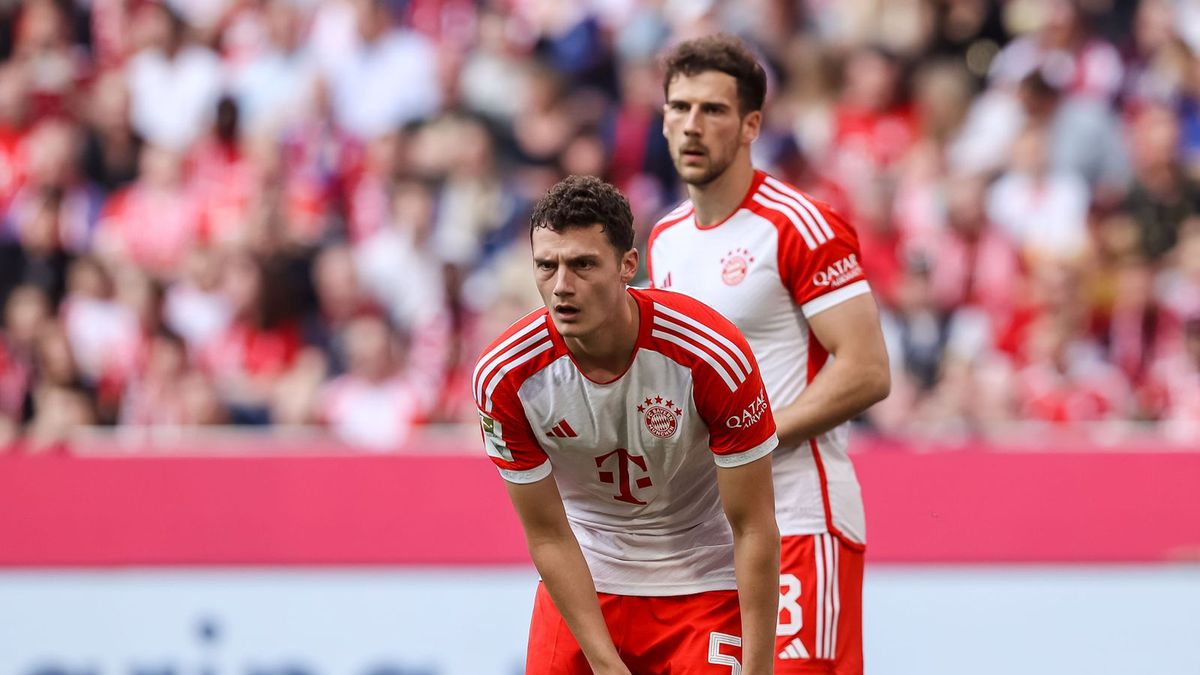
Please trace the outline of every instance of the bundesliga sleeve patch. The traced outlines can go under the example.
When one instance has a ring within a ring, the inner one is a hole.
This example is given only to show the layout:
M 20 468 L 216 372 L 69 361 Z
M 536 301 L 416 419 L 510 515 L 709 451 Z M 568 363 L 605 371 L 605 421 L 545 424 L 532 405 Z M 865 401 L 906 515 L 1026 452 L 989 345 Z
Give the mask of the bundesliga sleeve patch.
M 480 411 L 481 427 L 485 444 L 485 448 L 488 455 L 509 462 L 514 462 L 511 450 L 507 447 L 504 441 L 501 422 L 485 414 Z

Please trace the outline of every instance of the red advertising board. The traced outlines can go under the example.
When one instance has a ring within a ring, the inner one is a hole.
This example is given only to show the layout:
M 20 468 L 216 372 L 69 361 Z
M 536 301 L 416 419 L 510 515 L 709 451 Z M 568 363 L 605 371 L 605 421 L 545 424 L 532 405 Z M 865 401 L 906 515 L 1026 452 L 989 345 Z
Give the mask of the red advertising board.
M 504 564 L 528 562 L 521 534 L 497 473 L 481 455 L 386 455 L 333 454 L 278 457 L 0 457 L 0 566 Z M 1200 558 L 1200 452 L 999 452 L 967 449 L 924 453 L 873 447 L 854 455 L 867 505 L 870 560 L 892 562 L 1142 562 Z

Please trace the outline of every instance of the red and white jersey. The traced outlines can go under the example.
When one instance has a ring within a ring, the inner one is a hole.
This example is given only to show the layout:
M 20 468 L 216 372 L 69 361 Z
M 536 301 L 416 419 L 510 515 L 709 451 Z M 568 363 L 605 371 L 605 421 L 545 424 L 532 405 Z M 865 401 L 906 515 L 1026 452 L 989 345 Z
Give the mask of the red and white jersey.
M 481 418 L 485 448 L 506 481 L 529 484 L 554 474 L 571 524 L 599 592 L 639 596 L 669 596 L 735 588 L 732 534 L 720 503 L 715 467 L 735 467 L 764 457 L 776 447 L 775 424 L 754 356 L 738 330 L 715 311 L 690 297 L 665 291 L 630 289 L 639 309 L 639 334 L 629 367 L 619 378 L 605 383 L 592 381 L 580 371 L 545 309 L 526 315 L 487 348 L 474 370 L 473 389 Z
M 653 286 L 687 293 L 712 306 L 740 328 L 760 362 L 769 398 L 778 407 L 790 406 L 828 361 L 828 352 L 811 334 L 807 318 L 871 290 L 864 275 L 857 237 L 852 227 L 828 208 L 787 184 L 759 171 L 741 205 L 723 222 L 703 228 L 697 224 L 690 201 L 681 205 L 656 224 L 647 244 L 647 262 Z M 843 425 L 797 447 L 780 447 L 773 459 L 778 522 L 783 536 L 835 532 L 865 544 L 865 525 L 859 485 L 847 452 L 848 427 Z

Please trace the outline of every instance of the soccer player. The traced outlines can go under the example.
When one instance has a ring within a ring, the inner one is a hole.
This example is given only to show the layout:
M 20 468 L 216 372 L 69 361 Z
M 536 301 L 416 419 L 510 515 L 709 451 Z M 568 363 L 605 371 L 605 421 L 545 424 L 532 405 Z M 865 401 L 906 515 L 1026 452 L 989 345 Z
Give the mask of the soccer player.
M 783 535 L 776 673 L 862 673 L 861 598 L 865 528 L 860 489 L 846 450 L 847 421 L 887 395 L 891 379 L 877 309 L 864 275 L 855 230 L 825 205 L 752 166 L 750 148 L 759 133 L 766 82 L 764 70 L 736 37 L 710 36 L 682 43 L 666 56 L 664 130 L 672 158 L 690 198 L 655 225 L 646 247 L 652 285 L 685 292 L 711 305 L 740 327 L 758 358 L 778 426 L 780 445 L 773 462 L 778 524 Z
M 526 670 L 528 675 L 700 673 L 772 673 L 779 551 L 769 455 L 777 443 L 774 420 L 753 355 L 737 329 L 712 309 L 680 293 L 627 288 L 638 267 L 630 206 L 615 188 L 595 178 L 569 177 L 552 188 L 535 209 L 530 225 L 536 284 L 546 306 L 516 322 L 487 349 L 474 370 L 473 385 L 487 452 L 498 467 L 525 533 L 530 554 L 541 576 L 530 631 Z

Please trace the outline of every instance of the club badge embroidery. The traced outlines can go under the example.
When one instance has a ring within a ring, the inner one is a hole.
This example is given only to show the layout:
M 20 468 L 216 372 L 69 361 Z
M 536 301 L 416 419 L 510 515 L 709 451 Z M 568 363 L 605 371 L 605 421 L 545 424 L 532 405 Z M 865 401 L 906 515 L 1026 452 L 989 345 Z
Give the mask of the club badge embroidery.
M 683 412 L 681 407 L 677 407 L 673 400 L 665 399 L 661 396 L 646 398 L 637 408 L 637 412 L 642 413 L 646 429 L 653 435 L 660 438 L 670 438 L 678 431 L 678 421 Z

